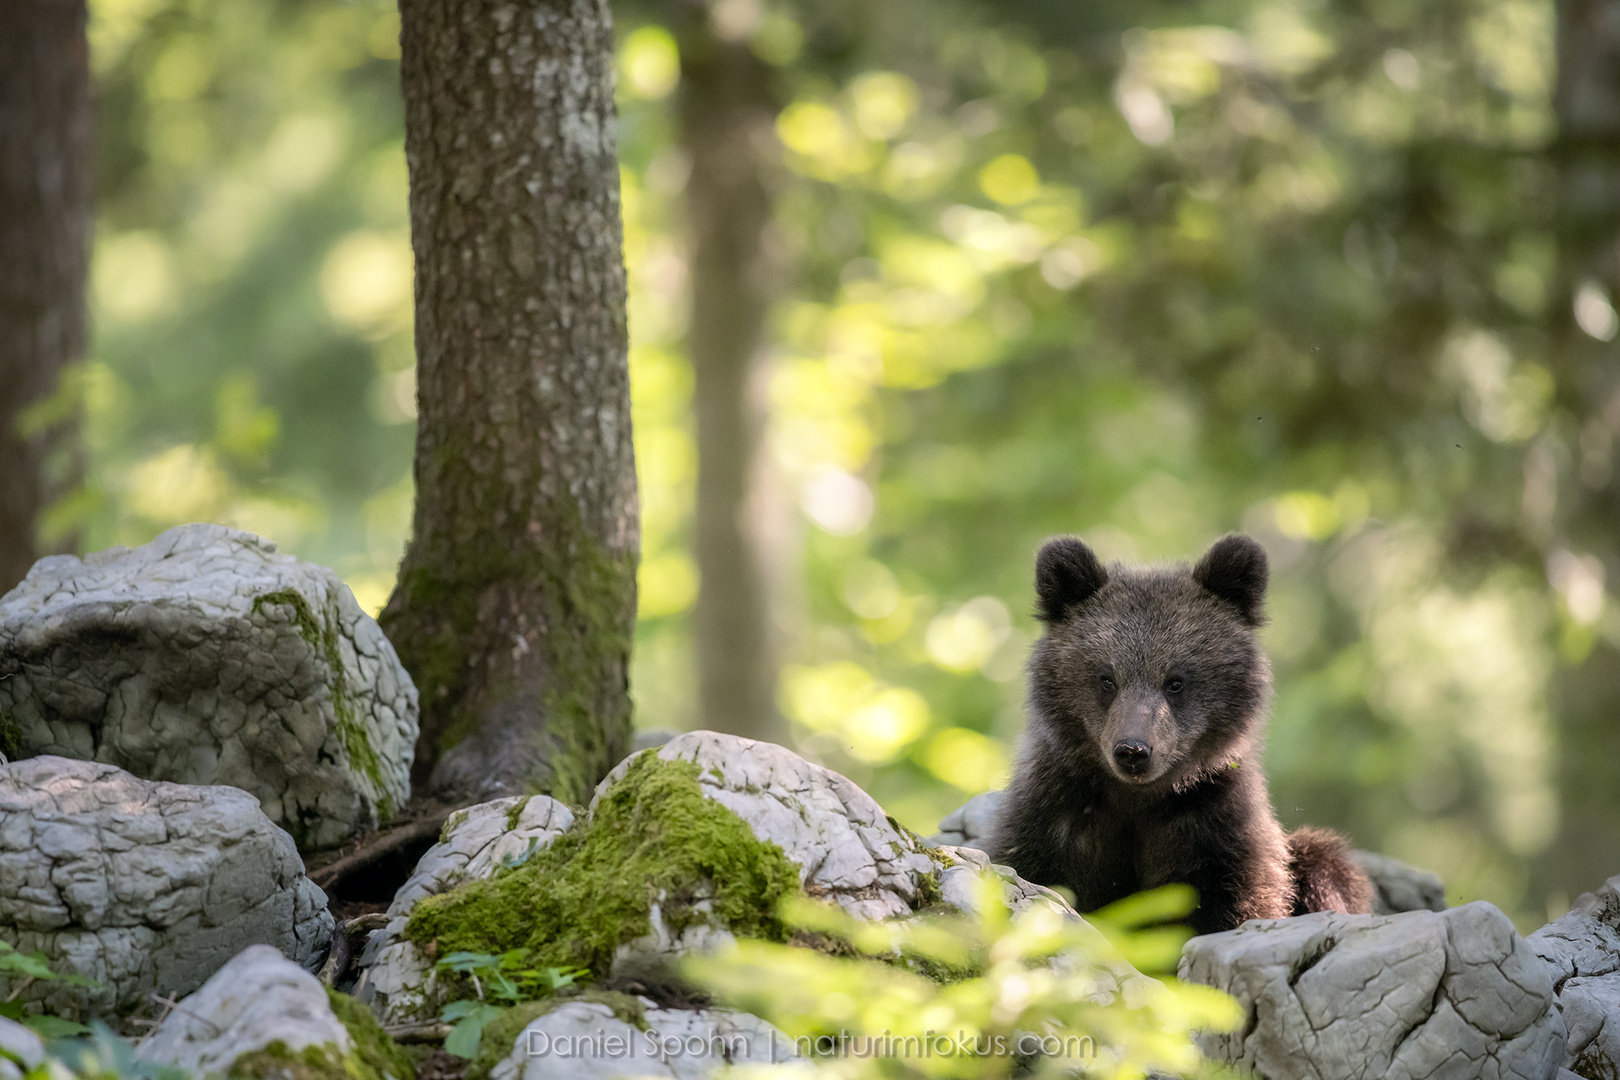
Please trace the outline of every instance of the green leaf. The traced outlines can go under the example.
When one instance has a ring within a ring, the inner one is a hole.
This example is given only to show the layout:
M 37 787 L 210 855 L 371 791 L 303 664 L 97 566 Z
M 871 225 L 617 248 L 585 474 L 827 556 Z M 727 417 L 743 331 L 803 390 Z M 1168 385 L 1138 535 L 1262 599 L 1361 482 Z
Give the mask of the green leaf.
M 543 973 L 553 990 L 568 986 L 589 975 L 589 970 L 582 968 L 567 968 L 547 967 Z
M 448 954 L 437 962 L 437 967 L 463 973 L 477 973 L 487 970 L 493 971 L 499 970 L 500 958 L 492 954 L 460 951 Z
M 21 953 L 8 943 L 0 942 L 0 972 L 28 977 L 40 980 L 56 980 L 61 978 L 50 966 L 48 959 L 42 953 L 28 954 Z
M 1184 884 L 1173 884 L 1127 897 L 1087 916 L 1094 923 L 1105 923 L 1112 929 L 1127 930 L 1175 921 L 1188 917 L 1197 906 L 1197 894 L 1193 888 Z
M 452 1023 L 461 1020 L 481 1007 L 481 1003 L 471 999 L 464 999 L 451 1002 L 445 1006 L 440 1015 L 441 1022 Z
M 57 1039 L 78 1038 L 92 1034 L 93 1029 L 86 1025 L 51 1015 L 37 1015 L 24 1018 L 22 1023 L 44 1039 Z
M 503 1010 L 496 1007 L 487 1005 L 478 1005 L 453 1027 L 444 1044 L 444 1050 L 451 1055 L 467 1059 L 473 1058 L 477 1053 L 484 1027 Z

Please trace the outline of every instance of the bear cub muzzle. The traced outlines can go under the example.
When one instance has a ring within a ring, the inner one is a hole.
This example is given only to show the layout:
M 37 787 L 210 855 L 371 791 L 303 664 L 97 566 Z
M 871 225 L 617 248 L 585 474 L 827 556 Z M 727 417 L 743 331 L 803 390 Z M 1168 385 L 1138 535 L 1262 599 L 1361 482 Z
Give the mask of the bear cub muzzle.
M 1033 882 L 1071 888 L 1080 911 L 1089 911 L 1136 892 L 1182 881 L 1197 889 L 1200 904 L 1189 921 L 1200 934 L 1232 929 L 1244 921 L 1317 911 L 1368 912 L 1373 891 L 1340 837 L 1326 830 L 1303 828 L 1285 834 L 1273 812 L 1258 756 L 1271 686 L 1269 665 L 1258 643 L 1268 571 L 1264 550 L 1252 538 L 1233 534 L 1217 542 L 1194 567 L 1105 568 L 1086 544 L 1074 537 L 1056 537 L 1043 547 L 1036 560 L 1037 613 L 1046 628 L 1029 661 L 1028 726 L 1013 780 L 1001 805 L 990 854 Z

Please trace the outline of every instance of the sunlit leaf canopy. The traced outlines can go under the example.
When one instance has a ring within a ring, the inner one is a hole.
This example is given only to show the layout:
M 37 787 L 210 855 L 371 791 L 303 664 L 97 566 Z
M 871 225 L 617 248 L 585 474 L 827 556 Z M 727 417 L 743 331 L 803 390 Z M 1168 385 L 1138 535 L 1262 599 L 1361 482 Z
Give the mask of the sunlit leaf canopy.
M 1042 536 L 1076 531 L 1110 559 L 1188 558 L 1231 528 L 1259 536 L 1274 561 L 1267 642 L 1278 686 L 1267 761 L 1282 819 L 1344 827 L 1357 842 L 1440 871 L 1455 899 L 1490 898 L 1528 925 L 1613 871 L 1620 849 L 1606 683 L 1620 626 L 1597 555 L 1614 537 L 1557 538 L 1558 475 L 1607 484 L 1610 426 L 1579 427 L 1550 356 L 1549 313 L 1567 304 L 1594 345 L 1620 329 L 1611 296 L 1594 281 L 1561 296 L 1556 271 L 1552 5 L 1536 0 L 1405 3 L 1245 0 L 1198 6 L 929 3 L 794 6 L 724 0 L 714 15 L 775 68 L 780 97 L 772 257 L 787 269 L 771 318 L 765 377 L 777 624 L 786 644 L 779 699 L 801 749 L 863 783 L 902 821 L 924 832 L 966 795 L 1004 783 L 1022 719 L 1022 665 L 1033 637 L 1031 559 Z M 52 511 L 46 530 L 81 529 L 83 548 L 140 543 L 177 521 L 222 520 L 338 570 L 372 611 L 386 599 L 409 525 L 414 397 L 409 243 L 395 11 L 381 0 L 91 0 L 101 159 L 92 356 L 68 388 L 86 407 L 90 483 Z M 633 688 L 641 727 L 699 727 L 689 614 L 699 585 L 690 543 L 696 467 L 685 334 L 688 276 L 680 197 L 689 165 L 678 145 L 679 54 L 656 5 L 617 10 L 626 257 L 631 275 L 631 365 L 644 542 Z

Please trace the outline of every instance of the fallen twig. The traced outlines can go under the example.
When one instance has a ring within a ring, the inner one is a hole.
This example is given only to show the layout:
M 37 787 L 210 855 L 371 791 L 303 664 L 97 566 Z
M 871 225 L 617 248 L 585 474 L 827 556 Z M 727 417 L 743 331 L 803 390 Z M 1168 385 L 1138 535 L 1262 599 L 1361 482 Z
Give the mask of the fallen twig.
M 326 889 L 351 874 L 372 864 L 404 847 L 438 835 L 453 809 L 445 808 L 428 816 L 393 828 L 380 831 L 348 854 L 310 873 L 309 878 L 322 888 Z
M 423 1043 L 442 1042 L 450 1033 L 452 1025 L 434 1021 L 430 1022 L 383 1026 L 383 1032 L 399 1043 Z

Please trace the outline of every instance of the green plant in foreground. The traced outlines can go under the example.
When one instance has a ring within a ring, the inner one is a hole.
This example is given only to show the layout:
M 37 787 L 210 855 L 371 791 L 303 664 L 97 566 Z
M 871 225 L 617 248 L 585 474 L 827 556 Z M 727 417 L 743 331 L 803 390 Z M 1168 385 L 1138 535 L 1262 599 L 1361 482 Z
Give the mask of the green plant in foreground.
M 898 922 L 870 923 L 801 896 L 784 901 L 780 915 L 804 939 L 829 945 L 825 951 L 744 939 L 720 953 L 686 959 L 683 971 L 722 1001 L 770 1020 L 811 1056 L 810 1075 L 839 1080 L 940 1077 L 986 1080 L 1014 1075 L 1048 1076 L 1078 1073 L 1118 1080 L 1132 1080 L 1158 1070 L 1186 1077 L 1222 1075 L 1225 1070 L 1203 1058 L 1193 1040 L 1196 1031 L 1234 1029 L 1244 1016 L 1236 1001 L 1216 989 L 1145 976 L 1132 962 L 1160 972 L 1173 965 L 1187 934 L 1181 929 L 1142 929 L 1192 910 L 1192 891 L 1178 887 L 1134 897 L 1100 914 L 1097 925 L 1067 917 L 1054 906 L 1038 904 L 1014 919 L 1005 907 L 1002 881 L 987 873 L 978 884 L 977 917 L 930 915 Z M 791 1068 L 755 1066 L 737 1075 L 805 1077 L 802 1063 Z
M 588 976 L 586 969 L 557 967 L 533 968 L 530 949 L 515 949 L 499 955 L 464 951 L 452 953 L 439 960 L 436 966 L 444 971 L 464 976 L 473 986 L 475 998 L 452 1001 L 441 1011 L 440 1020 L 454 1025 L 444 1044 L 447 1053 L 469 1059 L 476 1055 L 485 1026 L 511 1006 L 545 997 Z
M 11 992 L 0 1004 L 0 1016 L 22 1023 L 45 1039 L 63 1039 L 91 1034 L 90 1027 L 63 1018 L 46 1014 L 27 1014 L 19 997 L 34 982 L 60 982 L 70 986 L 95 987 L 98 983 L 78 974 L 64 974 L 54 971 L 44 953 L 24 954 L 5 941 L 0 941 L 0 979 L 17 982 Z
M 7 1064 L 16 1066 L 16 1073 L 0 1067 L 0 1076 L 10 1075 L 25 1080 L 191 1080 L 183 1069 L 137 1058 L 133 1044 L 117 1035 L 98 1020 L 88 1026 L 74 1025 L 82 1030 L 82 1035 L 64 1039 L 42 1039 L 46 1053 L 36 1062 L 23 1047 L 0 1040 L 0 1066 Z

